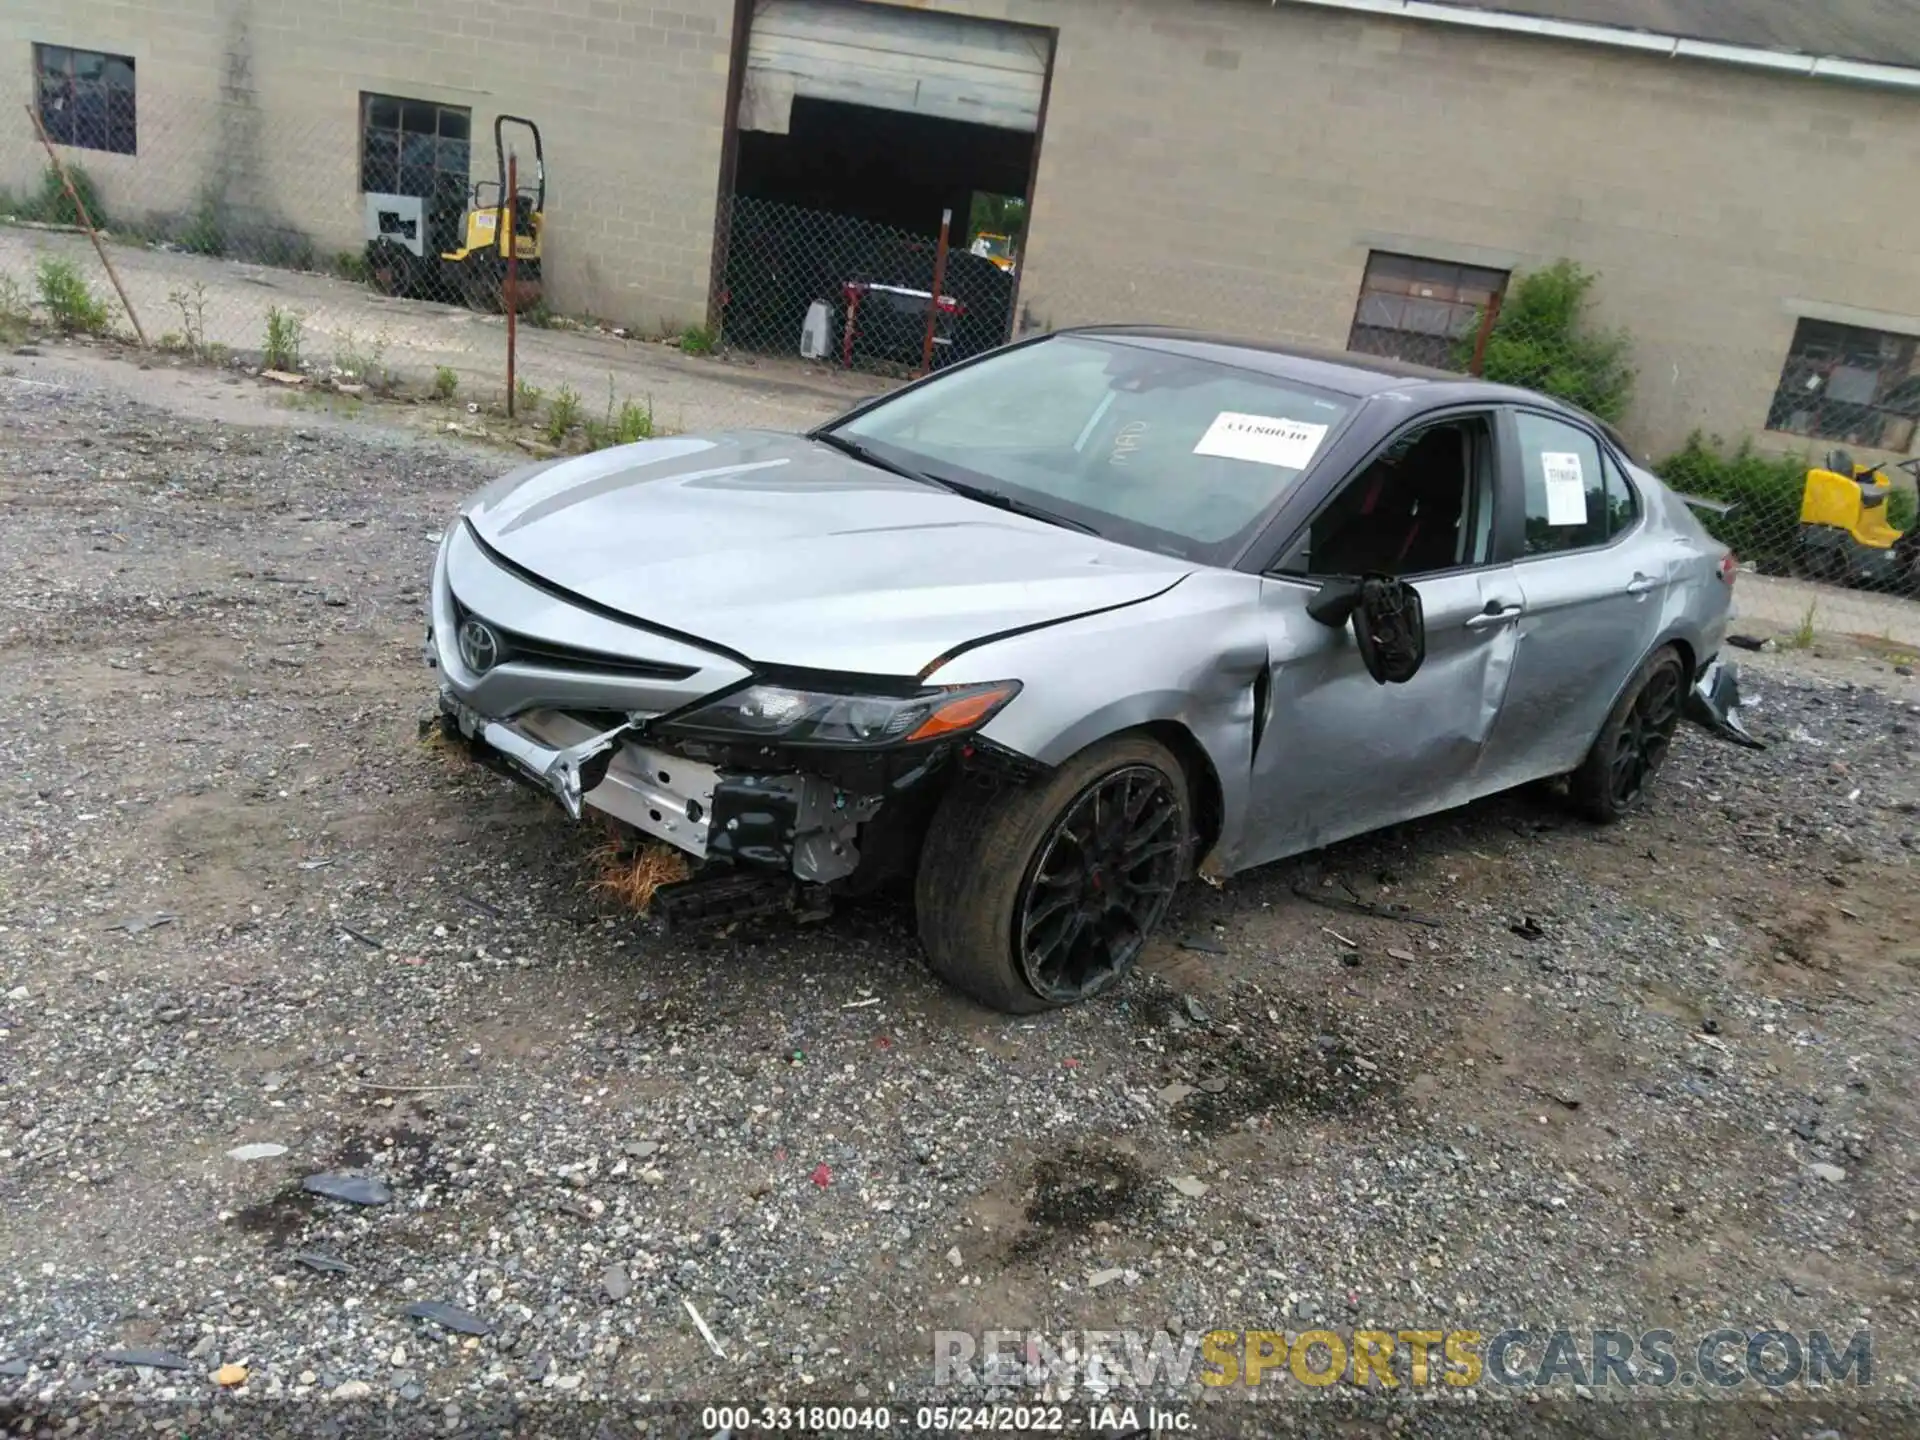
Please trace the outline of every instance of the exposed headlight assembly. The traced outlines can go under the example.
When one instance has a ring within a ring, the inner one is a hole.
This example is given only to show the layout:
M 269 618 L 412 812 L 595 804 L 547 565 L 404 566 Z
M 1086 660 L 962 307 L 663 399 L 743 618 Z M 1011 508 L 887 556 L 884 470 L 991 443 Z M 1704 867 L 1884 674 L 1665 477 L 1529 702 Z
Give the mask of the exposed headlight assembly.
M 847 695 L 756 683 L 660 723 L 662 734 L 723 743 L 761 741 L 791 745 L 881 748 L 952 737 L 978 729 L 1020 692 L 1019 682 L 1008 681 L 961 687 L 931 687 L 911 696 Z

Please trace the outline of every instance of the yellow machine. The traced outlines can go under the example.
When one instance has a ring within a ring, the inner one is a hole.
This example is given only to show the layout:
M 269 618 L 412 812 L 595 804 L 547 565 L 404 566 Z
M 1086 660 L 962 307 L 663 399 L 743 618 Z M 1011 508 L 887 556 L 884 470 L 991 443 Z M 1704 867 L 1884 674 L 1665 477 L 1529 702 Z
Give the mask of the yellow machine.
M 477 310 L 499 310 L 505 308 L 510 226 L 516 310 L 531 306 L 541 297 L 545 177 L 542 137 L 536 123 L 522 117 L 502 114 L 494 123 L 498 180 L 475 182 L 466 193 L 425 201 L 413 196 L 367 195 L 367 262 L 374 287 L 387 293 L 459 300 Z M 509 198 L 504 126 L 520 125 L 532 134 L 533 153 L 532 184 L 522 183 Z
M 1012 250 L 1012 239 L 1009 235 L 981 232 L 975 236 L 969 249 L 972 254 L 987 259 L 998 268 L 1011 272 L 1015 266 Z
M 1814 577 L 1838 583 L 1912 587 L 1920 577 L 1920 529 L 1898 530 L 1888 520 L 1888 503 L 1894 488 L 1879 464 L 1857 464 L 1848 452 L 1837 450 L 1829 454 L 1824 465 L 1807 472 L 1800 518 L 1800 551 L 1804 568 Z M 1897 466 L 1920 478 L 1920 458 L 1902 462 Z

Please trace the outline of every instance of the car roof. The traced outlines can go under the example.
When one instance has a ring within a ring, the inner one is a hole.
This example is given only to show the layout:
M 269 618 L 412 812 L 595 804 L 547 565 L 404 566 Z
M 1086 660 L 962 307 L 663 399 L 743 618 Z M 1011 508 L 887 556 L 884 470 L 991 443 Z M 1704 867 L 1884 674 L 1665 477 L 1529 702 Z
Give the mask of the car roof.
M 1380 356 L 1236 337 L 1181 328 L 1145 325 L 1088 325 L 1054 332 L 1112 339 L 1235 366 L 1355 398 L 1431 385 L 1447 387 L 1445 402 L 1481 400 L 1492 402 L 1530 401 L 1577 416 L 1602 430 L 1623 453 L 1633 453 L 1613 425 L 1564 400 L 1515 386 L 1481 380 L 1465 374 Z

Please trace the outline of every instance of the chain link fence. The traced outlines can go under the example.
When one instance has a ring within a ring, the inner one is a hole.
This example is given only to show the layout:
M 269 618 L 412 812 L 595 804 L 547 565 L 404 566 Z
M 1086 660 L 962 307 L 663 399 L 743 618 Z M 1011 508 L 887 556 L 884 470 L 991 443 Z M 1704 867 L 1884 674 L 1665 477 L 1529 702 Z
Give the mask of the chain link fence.
M 736 195 L 721 208 L 723 261 L 717 273 L 716 307 L 722 342 L 737 349 L 812 359 L 893 375 L 914 374 L 969 358 L 1004 342 L 1012 331 L 1014 278 L 1010 270 L 971 250 L 951 219 L 944 232 L 915 233 L 866 220 Z
M 1443 274 L 1375 256 L 1355 296 L 1351 277 L 1290 275 L 1205 254 L 1084 265 L 1067 242 L 975 244 L 964 216 L 917 231 L 746 197 L 721 205 L 712 294 L 716 332 L 688 331 L 707 345 L 804 367 L 902 378 L 955 363 L 1028 333 L 1092 321 L 1159 322 L 1352 350 L 1549 390 L 1628 431 L 1647 415 L 1753 414 L 1762 444 L 1700 438 L 1637 454 L 1698 502 L 1704 524 L 1738 553 L 1747 572 L 1735 590 L 1742 623 L 1787 645 L 1837 633 L 1920 654 L 1920 534 L 1912 453 L 1920 420 L 1920 347 L 1913 338 L 1802 320 L 1785 355 L 1760 357 L 1709 334 L 1647 362 L 1632 340 L 1585 323 L 1581 288 L 1569 275 L 1506 276 L 1459 266 Z M 491 135 L 470 136 L 463 112 L 364 97 L 362 115 L 308 121 L 264 116 L 252 106 L 82 94 L 74 92 L 0 120 L 0 333 L 25 326 L 127 337 L 193 359 L 302 373 L 346 385 L 465 383 L 461 393 L 505 394 L 504 268 L 481 236 L 474 267 L 442 261 L 473 237 L 474 217 L 505 219 Z M 511 219 L 532 240 L 538 178 L 522 178 Z M 546 321 L 531 264 L 516 297 L 525 320 Z M 599 361 L 569 379 L 582 396 L 612 385 Z M 1754 374 L 1778 375 L 1770 395 L 1753 400 Z M 81 223 L 82 206 L 99 234 L 99 251 Z

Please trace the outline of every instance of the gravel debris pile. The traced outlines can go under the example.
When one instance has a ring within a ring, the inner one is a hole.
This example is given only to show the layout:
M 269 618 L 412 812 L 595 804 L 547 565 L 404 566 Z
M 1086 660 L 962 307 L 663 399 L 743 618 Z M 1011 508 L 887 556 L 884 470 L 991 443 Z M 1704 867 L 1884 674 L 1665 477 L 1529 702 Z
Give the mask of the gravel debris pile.
M 1743 657 L 1763 754 L 1686 734 L 1644 815 L 1598 832 L 1543 789 L 1506 797 L 1187 895 L 1143 970 L 1115 1000 L 1028 1021 L 979 1012 L 925 974 L 904 900 L 887 897 L 807 927 L 775 922 L 665 943 L 590 888 L 597 831 L 419 739 L 433 684 L 421 660 L 423 590 L 434 544 L 458 497 L 510 462 L 368 427 L 213 424 L 95 387 L 0 379 L 0 1397 L 47 1405 L 174 1399 L 245 1415 L 250 1400 L 332 1398 L 338 1415 L 420 1413 L 450 1427 L 558 1400 L 910 1403 L 930 1395 L 935 1331 L 1585 1327 L 1872 1329 L 1878 1394 L 1908 1397 L 1914 1370 L 1916 904 L 1909 858 L 1920 841 L 1920 694 L 1865 662 L 1842 677 L 1792 653 Z M 1406 1433 L 1528 1433 L 1515 1407 L 1401 1406 Z M 1778 1434 L 1864 1433 L 1831 1395 L 1768 1421 L 1761 1407 L 1722 1407 Z

